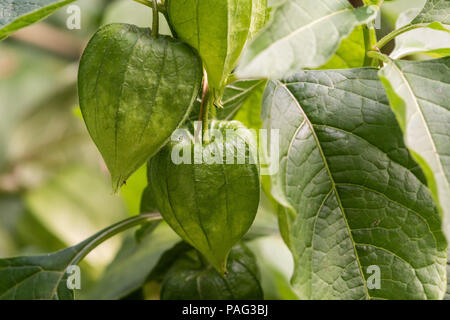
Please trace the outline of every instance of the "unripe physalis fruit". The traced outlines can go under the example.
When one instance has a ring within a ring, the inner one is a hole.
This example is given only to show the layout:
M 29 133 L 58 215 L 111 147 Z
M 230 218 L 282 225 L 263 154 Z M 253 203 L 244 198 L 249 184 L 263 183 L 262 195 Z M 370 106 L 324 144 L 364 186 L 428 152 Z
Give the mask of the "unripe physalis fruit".
M 227 272 L 226 276 L 219 273 L 209 265 L 204 263 L 196 250 L 192 249 L 183 252 L 172 265 L 169 269 L 162 282 L 161 295 L 161 300 L 262 300 L 264 297 L 262 288 L 259 281 L 260 275 L 255 256 L 242 242 L 231 249 L 227 263 Z
M 210 142 L 202 144 L 195 134 L 198 130 L 192 132 L 178 130 L 173 141 L 149 162 L 149 184 L 155 199 L 157 207 L 167 223 L 187 242 L 197 249 L 220 273 L 225 273 L 227 257 L 231 249 L 244 235 L 248 231 L 254 220 L 260 200 L 260 186 L 256 139 L 252 133 L 239 122 L 212 121 L 210 128 Z
M 250 33 L 252 32 L 252 0 L 168 0 L 166 4 L 170 21 L 179 38 L 197 50 L 203 60 L 208 76 L 209 85 L 215 93 L 217 99 L 221 99 L 221 94 L 226 84 L 228 76 L 234 69 Z
M 102 155 L 111 174 L 114 191 L 118 189 L 127 179 L 132 174 L 167 143 L 172 132 L 184 122 L 198 94 L 202 80 L 202 63 L 198 55 L 186 44 L 167 36 L 152 37 L 150 29 L 127 24 L 111 24 L 101 28 L 90 41 L 82 57 L 79 70 L 79 94 L 81 111 L 90 134 Z

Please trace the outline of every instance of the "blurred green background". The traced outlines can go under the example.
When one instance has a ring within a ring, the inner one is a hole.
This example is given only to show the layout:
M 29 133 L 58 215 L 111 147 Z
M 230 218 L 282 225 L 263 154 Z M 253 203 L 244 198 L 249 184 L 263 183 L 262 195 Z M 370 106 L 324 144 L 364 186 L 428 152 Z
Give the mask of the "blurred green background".
M 140 212 L 140 197 L 146 185 L 146 171 L 143 167 L 128 182 L 118 196 L 112 194 L 107 170 L 84 125 L 78 109 L 76 88 L 78 60 L 85 44 L 99 26 L 114 22 L 132 23 L 143 27 L 151 25 L 151 9 L 130 0 L 80 0 L 74 3 L 81 8 L 81 30 L 67 30 L 66 21 L 69 15 L 64 8 L 44 21 L 21 31 L 0 44 L 0 258 L 51 252 L 73 245 L 113 223 Z M 82 265 L 83 287 L 77 294 L 79 298 L 112 299 L 131 297 L 157 298 L 157 286 L 144 280 L 162 253 L 179 240 L 167 226 L 161 224 L 155 232 L 137 239 L 132 231 L 115 237 L 92 252 Z M 292 271 L 292 259 L 277 230 L 277 221 L 275 211 L 270 202 L 264 198 L 256 222 L 249 235 L 253 239 L 248 243 L 256 254 L 261 270 L 266 299 L 291 299 L 295 298 L 287 283 Z M 381 35 L 392 30 L 399 13 L 406 9 L 423 5 L 426 0 L 399 0 L 384 6 Z M 161 33 L 170 33 L 166 22 L 161 18 Z

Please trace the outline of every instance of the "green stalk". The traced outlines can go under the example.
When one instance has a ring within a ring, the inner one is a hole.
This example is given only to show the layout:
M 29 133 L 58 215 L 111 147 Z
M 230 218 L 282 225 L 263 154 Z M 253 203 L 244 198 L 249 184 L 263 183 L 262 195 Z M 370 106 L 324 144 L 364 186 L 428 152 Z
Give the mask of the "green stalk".
M 154 8 L 155 3 L 156 4 L 158 11 L 164 14 L 166 14 L 167 13 L 165 5 L 163 4 L 158 3 L 158 1 L 156 0 L 133 0 L 136 2 L 142 4 L 151 8 Z
M 208 126 L 209 128 L 209 115 L 211 108 L 214 108 L 214 95 L 210 92 L 212 91 L 208 91 L 207 98 L 204 110 L 203 111 L 202 119 L 203 137 L 203 142 L 207 144 L 210 140 Z
M 209 142 L 208 128 L 209 122 L 209 116 L 210 108 L 214 98 L 212 93 L 209 87 L 208 78 L 207 74 L 205 68 L 203 71 L 202 95 L 199 117 L 198 120 L 202 122 L 202 130 L 201 134 L 204 142 Z M 198 142 L 199 140 L 198 138 L 201 132 L 195 132 L 195 141 Z
M 378 65 L 378 60 L 375 59 L 368 56 L 367 53 L 373 50 L 373 48 L 377 42 L 376 33 L 373 23 L 372 22 L 367 25 L 363 27 L 364 38 L 366 55 L 365 58 L 364 65 L 367 66 L 372 66 L 374 67 Z
M 115 235 L 131 228 L 142 224 L 146 222 L 154 221 L 163 219 L 159 213 L 149 213 L 147 214 L 143 214 L 129 218 L 113 225 L 101 231 L 95 235 L 78 245 L 84 247 L 80 251 L 74 258 L 70 264 L 77 264 L 84 258 L 94 249 L 101 244 Z
M 398 36 L 402 34 L 415 29 L 420 28 L 426 27 L 426 24 L 410 24 L 393 31 L 384 37 L 380 40 L 373 46 L 373 50 L 380 50 L 388 43 L 393 40 Z

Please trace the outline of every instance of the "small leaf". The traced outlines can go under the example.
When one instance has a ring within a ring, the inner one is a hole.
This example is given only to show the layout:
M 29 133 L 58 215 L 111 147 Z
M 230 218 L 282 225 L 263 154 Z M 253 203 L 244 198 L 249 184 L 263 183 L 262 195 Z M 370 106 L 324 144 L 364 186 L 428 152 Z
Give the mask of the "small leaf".
M 237 80 L 226 86 L 223 94 L 222 101 L 222 108 L 216 108 L 216 118 L 219 120 L 231 120 L 236 114 L 245 102 L 252 94 L 258 87 L 258 86 L 265 81 L 261 80 Z M 189 116 L 189 121 L 198 121 L 201 105 L 201 101 L 199 97 L 194 105 L 193 109 Z M 213 118 L 211 113 L 211 118 Z M 209 111 L 212 113 L 212 110 Z
M 152 37 L 150 29 L 143 29 L 129 24 L 111 24 L 101 28 L 90 41 L 81 59 L 79 73 L 79 87 L 80 105 L 88 130 L 101 153 L 110 171 L 115 191 L 140 167 L 166 144 L 171 134 L 186 118 L 198 94 L 201 83 L 202 73 L 201 61 L 191 48 L 184 44 L 167 36 Z
M 251 93 L 237 112 L 232 119 L 240 122 L 244 124 L 247 128 L 252 129 L 258 130 L 262 128 L 261 113 L 261 107 L 264 90 L 267 84 L 267 81 L 261 81 L 258 85 Z
M 60 8 L 76 0 L 44 0 L 34 1 L 12 0 L 0 0 L 0 40 L 3 40 L 11 34 L 18 30 L 28 26 L 45 18 Z
M 150 216 L 150 215 L 134 217 L 115 224 L 101 231 L 88 239 L 73 247 L 68 248 L 52 254 L 40 256 L 21 257 L 6 259 L 0 259 L 0 295 L 0 299 L 15 300 L 33 300 L 44 299 L 69 300 L 73 299 L 73 291 L 69 289 L 66 282 L 68 275 L 66 271 L 69 266 L 76 265 L 94 248 L 107 239 L 116 234 L 131 227 L 139 224 L 146 220 L 155 219 L 160 219 L 159 215 Z
M 364 30 L 362 26 L 357 26 L 354 30 L 348 37 L 343 39 L 339 47 L 336 52 L 328 62 L 324 65 L 318 69 L 342 69 L 363 67 L 365 63 L 366 54 L 365 49 L 365 37 Z
M 223 99 L 223 108 L 217 109 L 217 118 L 221 120 L 232 120 L 236 115 L 245 103 L 255 92 L 260 90 L 261 87 L 265 86 L 265 81 L 261 80 L 238 80 L 227 86 L 224 92 Z
M 393 61 L 387 64 L 380 72 L 380 77 L 386 89 L 392 108 L 403 131 L 405 142 L 416 160 L 421 166 L 427 178 L 429 187 L 436 201 L 440 206 L 444 215 L 444 231 L 448 239 L 450 235 L 450 107 L 450 57 L 426 61 Z
M 261 286 L 259 282 L 259 272 L 254 255 L 248 248 L 242 244 L 235 247 L 231 250 L 227 264 L 228 273 L 224 276 L 217 272 L 212 266 L 206 265 L 204 263 L 195 250 L 185 251 L 173 264 L 169 271 L 165 276 L 161 290 L 161 300 L 263 300 L 263 294 Z
M 241 78 L 264 78 L 275 79 L 303 68 L 317 68 L 328 62 L 338 48 L 342 40 L 352 33 L 354 28 L 375 19 L 378 11 L 378 6 L 371 6 L 355 8 L 346 0 L 325 0 L 321 1 L 311 0 L 293 0 L 285 2 L 274 10 L 272 19 L 267 26 L 249 45 L 245 50 L 236 74 Z
M 187 0 L 183 1 L 175 0 L 168 0 L 167 4 L 168 12 L 171 23 L 180 39 L 187 43 L 197 50 L 201 56 L 208 74 L 208 79 L 210 87 L 219 91 L 220 96 L 226 84 L 227 78 L 234 68 L 247 39 L 249 34 L 252 18 L 252 0 Z
M 446 242 L 441 230 L 440 216 L 425 182 L 424 175 L 407 151 L 402 134 L 377 75 L 377 69 L 364 68 L 360 69 L 299 72 L 281 81 L 270 82 L 264 95 L 263 118 L 266 129 L 280 129 L 280 170 L 272 179 L 272 193 L 283 206 L 290 209 L 284 212 L 283 234 L 293 254 L 295 267 L 292 284 L 301 299 L 442 299 L 446 285 Z M 369 266 L 380 267 L 380 288 L 371 287 Z
M 195 139 L 188 131 L 177 141 L 171 143 L 149 162 L 149 183 L 159 210 L 168 224 L 187 242 L 201 252 L 212 265 L 220 272 L 225 272 L 226 261 L 229 251 L 245 234 L 253 223 L 258 208 L 260 197 L 259 171 L 257 163 L 256 142 L 250 132 L 240 122 L 212 121 L 210 128 L 220 132 L 222 137 L 215 134 L 213 142 L 205 143 L 200 149 L 200 143 L 194 143 Z M 174 154 L 180 155 L 181 158 L 174 162 Z
M 450 0 L 427 0 L 427 1 L 423 9 L 413 21 L 412 24 L 424 23 L 441 22 L 439 23 L 450 25 Z

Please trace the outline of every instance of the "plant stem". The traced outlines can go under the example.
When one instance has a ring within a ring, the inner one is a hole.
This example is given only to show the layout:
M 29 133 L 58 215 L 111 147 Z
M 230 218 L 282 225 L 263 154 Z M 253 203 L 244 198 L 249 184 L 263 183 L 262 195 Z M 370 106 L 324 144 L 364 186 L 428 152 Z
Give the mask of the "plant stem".
M 394 39 L 398 36 L 406 32 L 419 28 L 426 27 L 426 24 L 410 24 L 393 31 L 384 37 L 375 44 L 373 48 L 375 50 L 379 50 L 385 46 L 388 43 Z
M 211 108 L 211 106 L 214 107 L 213 104 L 214 95 L 209 91 L 208 91 L 206 103 L 204 110 L 202 122 L 203 134 L 203 142 L 207 144 L 210 140 L 208 126 L 209 128 L 209 115 Z
M 210 106 L 213 101 L 208 82 L 208 77 L 205 69 L 203 75 L 202 93 L 202 97 L 199 115 L 199 119 L 202 123 L 202 136 L 204 141 L 209 141 L 208 131 Z M 195 132 L 195 141 L 198 142 L 198 138 L 201 132 Z
M 367 24 L 369 25 L 363 26 L 363 33 L 364 37 L 365 47 L 366 54 L 364 64 L 366 66 L 376 66 L 377 63 L 378 65 L 378 60 L 372 58 L 367 55 L 367 53 L 373 50 L 372 48 L 374 47 L 377 41 L 375 29 L 372 23 Z
M 162 13 L 165 14 L 167 13 L 166 9 L 164 5 L 165 4 L 161 4 L 156 0 L 133 0 L 136 2 L 142 4 L 151 8 L 153 8 L 156 3 L 157 7 L 157 10 Z
M 143 214 L 129 218 L 113 225 L 101 231 L 95 235 L 81 243 L 76 247 L 80 246 L 82 248 L 72 261 L 71 264 L 77 264 L 85 257 L 94 249 L 105 241 L 109 239 L 115 235 L 131 228 L 138 225 L 151 221 L 161 220 L 162 218 L 159 213 L 150 213 L 146 214 Z
M 377 51 L 369 51 L 367 54 L 368 57 L 374 58 L 385 63 L 387 63 L 391 62 L 391 60 L 388 56 Z
M 159 12 L 157 6 L 157 0 L 153 1 L 153 12 L 152 31 L 152 36 L 155 38 L 157 38 L 159 34 Z

